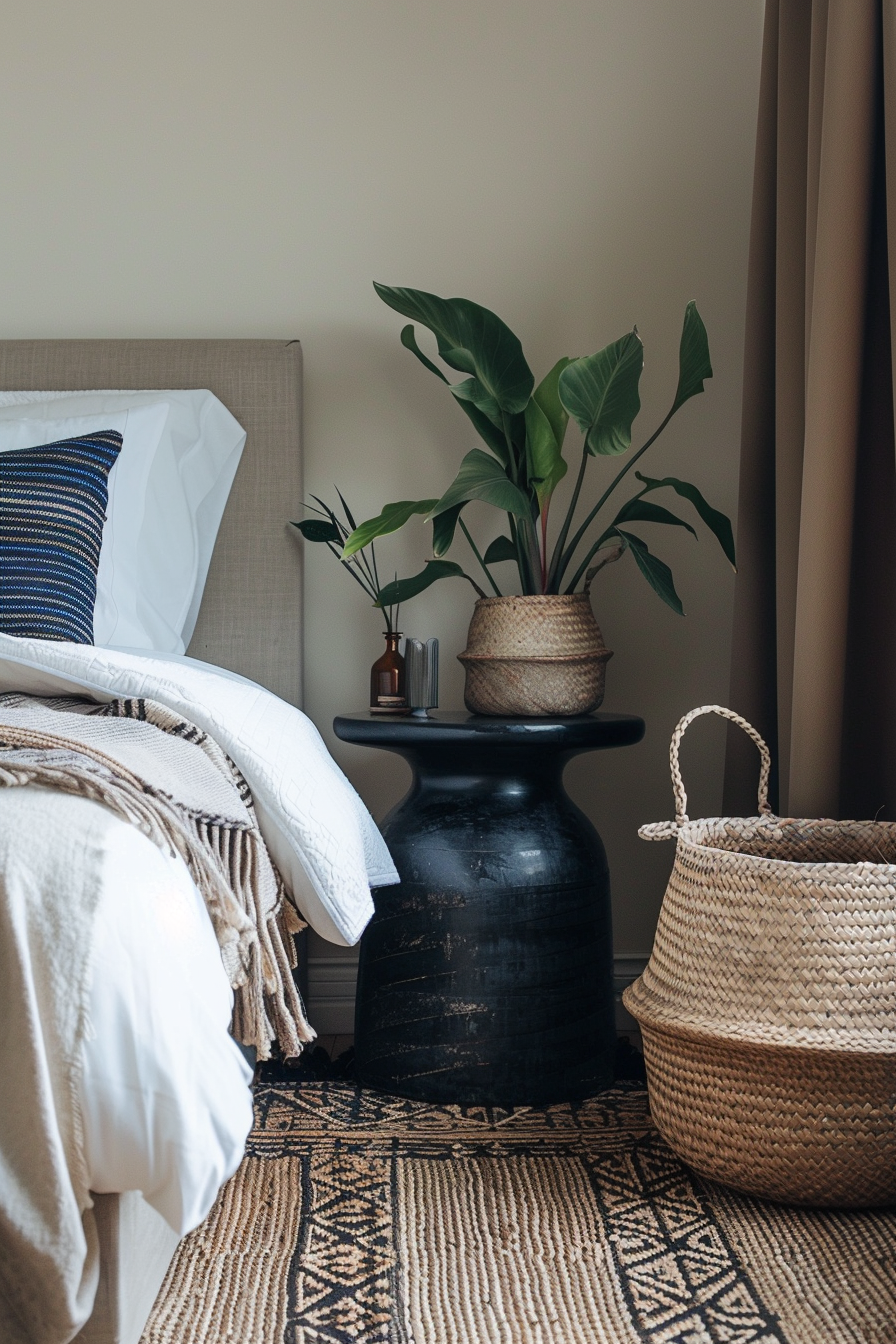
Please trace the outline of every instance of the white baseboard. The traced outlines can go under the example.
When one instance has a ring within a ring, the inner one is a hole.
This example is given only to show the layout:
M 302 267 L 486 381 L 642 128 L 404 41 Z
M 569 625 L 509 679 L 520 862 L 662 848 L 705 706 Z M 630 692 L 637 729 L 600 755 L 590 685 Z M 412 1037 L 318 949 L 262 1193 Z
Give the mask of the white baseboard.
M 310 956 L 308 960 L 308 1008 L 310 1021 L 320 1036 L 354 1034 L 354 1011 L 357 964 L 355 958 Z M 626 1011 L 621 1001 L 622 990 L 641 974 L 647 962 L 647 954 L 639 955 L 621 955 L 614 958 L 614 993 L 616 1004 L 616 1025 L 619 1032 L 629 1034 L 638 1032 L 637 1024 Z

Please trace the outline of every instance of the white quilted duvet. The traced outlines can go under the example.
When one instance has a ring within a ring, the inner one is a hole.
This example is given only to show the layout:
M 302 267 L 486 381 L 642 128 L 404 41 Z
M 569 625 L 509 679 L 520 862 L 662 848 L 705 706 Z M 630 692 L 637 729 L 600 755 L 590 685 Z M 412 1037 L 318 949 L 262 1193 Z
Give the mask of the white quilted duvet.
M 19 638 L 0 634 L 0 691 L 19 691 L 36 695 L 85 694 L 100 702 L 119 696 L 152 698 L 176 711 L 213 736 L 242 771 L 252 791 L 262 833 L 301 913 L 323 938 L 342 945 L 355 944 L 374 911 L 369 888 L 399 881 L 385 844 L 363 803 L 329 754 L 316 728 L 303 713 L 251 681 L 188 657 Z

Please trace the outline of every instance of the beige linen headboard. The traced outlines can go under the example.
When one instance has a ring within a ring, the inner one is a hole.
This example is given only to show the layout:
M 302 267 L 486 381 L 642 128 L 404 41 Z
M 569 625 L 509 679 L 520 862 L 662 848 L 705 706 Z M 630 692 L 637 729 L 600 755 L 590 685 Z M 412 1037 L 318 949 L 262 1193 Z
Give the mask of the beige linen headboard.
M 196 629 L 188 651 L 193 656 L 250 677 L 297 706 L 302 700 L 301 549 L 288 522 L 299 515 L 302 493 L 301 432 L 301 348 L 298 341 L 258 340 L 12 340 L 0 341 L 0 390 L 209 389 L 224 403 L 247 432 L 247 441 L 216 543 Z

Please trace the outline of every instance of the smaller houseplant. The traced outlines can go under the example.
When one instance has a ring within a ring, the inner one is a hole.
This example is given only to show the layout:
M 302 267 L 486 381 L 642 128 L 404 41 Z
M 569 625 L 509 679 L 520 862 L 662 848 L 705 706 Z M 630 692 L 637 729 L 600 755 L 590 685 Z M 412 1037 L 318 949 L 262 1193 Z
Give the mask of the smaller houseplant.
M 379 599 L 382 589 L 374 544 L 355 550 L 349 558 L 343 558 L 343 548 L 356 523 L 348 504 L 337 489 L 343 517 L 317 496 L 311 496 L 314 503 L 304 506 L 318 516 L 291 523 L 307 541 L 325 545 L 373 602 L 374 606 L 381 608 L 386 626 L 385 633 L 386 649 L 371 669 L 370 707 L 378 712 L 404 712 L 406 708 L 404 659 L 399 649 L 401 632 L 398 628 L 399 600 L 385 603 Z
M 379 576 L 375 546 L 353 548 L 349 556 L 343 554 L 344 547 L 357 526 L 351 511 L 340 491 L 336 489 L 344 519 L 339 518 L 335 510 L 318 497 L 312 495 L 313 504 L 306 504 L 304 508 L 318 516 L 291 523 L 307 541 L 325 545 L 376 606 L 382 609 L 388 635 L 397 629 L 398 602 L 380 602 L 382 587 Z
M 590 357 L 560 359 L 537 386 L 517 337 L 494 312 L 463 298 L 445 299 L 419 290 L 374 285 L 382 301 L 412 321 L 401 332 L 401 342 L 433 374 L 445 384 L 486 445 L 467 452 L 453 481 L 440 497 L 391 503 L 351 532 L 341 554 L 348 561 L 377 538 L 398 530 L 417 514 L 431 522 L 433 557 L 419 574 L 384 585 L 376 598 L 380 605 L 406 600 L 444 577 L 471 577 L 455 562 L 444 558 L 461 531 L 494 597 L 479 597 L 466 653 L 468 707 L 490 713 L 580 713 L 596 707 L 602 697 L 605 651 L 590 609 L 589 588 L 596 573 L 628 552 L 655 593 L 678 614 L 685 614 L 669 568 L 630 526 L 644 524 L 681 527 L 696 535 L 693 525 L 652 498 L 659 491 L 684 499 L 713 534 L 733 567 L 736 559 L 730 520 L 708 503 L 695 485 L 672 476 L 657 478 L 635 473 L 640 486 L 620 507 L 613 497 L 618 487 L 684 404 L 700 391 L 712 373 L 705 327 L 693 301 L 686 306 L 679 350 L 679 378 L 672 405 L 658 427 L 623 464 L 583 519 L 575 524 L 586 469 L 592 458 L 623 456 L 632 446 L 632 425 L 639 411 L 643 348 L 637 327 Z M 552 540 L 549 527 L 552 496 L 568 469 L 562 451 L 570 415 L 585 436 L 571 501 Z M 505 513 L 507 527 L 480 553 L 461 515 L 476 500 Z M 454 382 L 419 348 L 413 322 L 431 330 L 444 365 L 465 376 Z M 515 566 L 521 597 L 504 595 L 493 570 L 509 561 Z

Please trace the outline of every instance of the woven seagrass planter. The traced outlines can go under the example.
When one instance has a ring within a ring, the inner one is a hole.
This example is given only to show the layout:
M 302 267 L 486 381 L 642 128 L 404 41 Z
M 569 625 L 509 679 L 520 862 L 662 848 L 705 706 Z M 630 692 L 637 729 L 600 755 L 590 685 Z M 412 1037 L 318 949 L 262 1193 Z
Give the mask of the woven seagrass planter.
M 652 1115 L 669 1145 L 697 1172 L 748 1193 L 787 1203 L 866 1208 L 896 1202 L 896 824 L 776 818 L 767 805 L 769 754 L 764 742 L 746 722 L 722 707 L 708 705 L 684 717 L 673 735 L 671 756 L 677 821 L 641 828 L 645 839 L 677 838 L 676 856 L 646 972 L 622 996 L 642 1028 Z M 762 757 L 758 818 L 688 821 L 677 751 L 684 730 L 694 717 L 712 710 L 740 724 L 759 745 Z
M 466 671 L 464 701 L 471 713 L 511 717 L 563 717 L 589 713 L 603 702 L 605 679 L 605 666 L 612 653 L 605 648 L 586 593 L 570 595 L 543 595 L 485 598 L 476 603 L 468 634 L 467 649 L 458 656 Z

